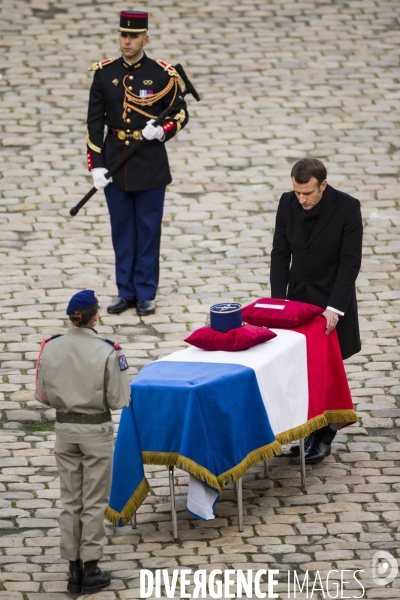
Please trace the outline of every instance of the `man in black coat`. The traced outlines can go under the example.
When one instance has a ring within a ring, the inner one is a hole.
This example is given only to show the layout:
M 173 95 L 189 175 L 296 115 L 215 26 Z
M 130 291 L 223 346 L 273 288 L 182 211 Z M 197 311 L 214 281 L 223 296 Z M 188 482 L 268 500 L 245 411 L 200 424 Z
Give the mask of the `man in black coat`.
M 93 176 L 94 187 L 104 190 L 110 215 L 112 239 L 116 261 L 117 302 L 107 308 L 110 314 L 118 314 L 134 306 L 140 316 L 155 313 L 155 297 L 158 285 L 161 224 L 166 186 L 172 181 L 165 144 L 188 123 L 188 114 L 178 75 L 174 68 L 163 61 L 150 59 L 143 50 L 148 43 L 148 13 L 122 11 L 120 15 L 119 42 L 122 56 L 116 60 L 112 58 L 92 65 L 89 69 L 95 71 L 89 99 L 86 136 L 88 166 Z M 137 150 L 109 181 L 104 175 L 128 149 L 130 144 L 142 137 L 143 141 Z M 152 121 L 170 105 L 174 105 L 174 112 L 157 127 L 152 126 Z
M 362 219 L 358 200 L 328 185 L 326 180 L 327 174 L 324 164 L 316 159 L 303 159 L 296 163 L 291 172 L 293 191 L 282 194 L 277 211 L 270 270 L 271 294 L 273 298 L 285 298 L 317 305 L 325 309 L 323 315 L 326 319 L 326 335 L 336 327 L 343 360 L 361 350 L 355 283 L 360 268 L 362 255 Z M 319 462 L 330 454 L 331 444 L 336 432 L 328 426 L 310 435 L 306 440 L 306 463 Z M 292 455 L 298 454 L 298 445 L 291 448 Z

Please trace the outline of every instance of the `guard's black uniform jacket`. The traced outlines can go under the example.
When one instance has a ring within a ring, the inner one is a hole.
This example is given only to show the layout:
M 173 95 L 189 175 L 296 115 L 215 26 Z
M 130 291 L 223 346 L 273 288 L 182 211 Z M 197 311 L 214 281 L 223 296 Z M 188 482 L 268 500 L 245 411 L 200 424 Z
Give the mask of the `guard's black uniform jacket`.
M 130 66 L 122 57 L 93 64 L 89 69 L 95 71 L 89 99 L 86 136 L 88 165 L 89 170 L 99 167 L 110 169 L 135 140 L 140 138 L 140 133 L 149 119 L 157 117 L 167 107 L 172 104 L 176 107 L 174 111 L 161 125 L 165 134 L 164 143 L 157 140 L 143 140 L 138 148 L 128 160 L 113 176 L 113 182 L 117 188 L 127 191 L 143 191 L 166 186 L 172 181 L 166 150 L 164 144 L 184 127 L 189 119 L 185 101 L 181 94 L 180 80 L 174 68 L 166 63 L 150 59 L 144 54 L 140 60 Z M 105 125 L 108 130 L 104 138 Z

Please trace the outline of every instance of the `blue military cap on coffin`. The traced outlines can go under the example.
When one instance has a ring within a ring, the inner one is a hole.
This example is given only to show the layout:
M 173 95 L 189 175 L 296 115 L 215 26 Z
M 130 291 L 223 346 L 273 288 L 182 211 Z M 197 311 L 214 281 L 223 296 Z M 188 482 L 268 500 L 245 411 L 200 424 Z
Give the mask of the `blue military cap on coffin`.
M 222 303 L 214 305 L 210 308 L 210 328 L 220 331 L 226 331 L 243 326 L 242 325 L 242 309 L 241 304 L 232 302 L 234 303 Z

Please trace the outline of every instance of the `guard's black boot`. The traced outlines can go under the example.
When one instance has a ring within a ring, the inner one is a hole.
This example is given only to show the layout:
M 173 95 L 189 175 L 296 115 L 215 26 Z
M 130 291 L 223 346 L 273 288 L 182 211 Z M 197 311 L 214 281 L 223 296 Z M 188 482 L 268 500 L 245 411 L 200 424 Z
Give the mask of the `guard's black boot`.
M 73 561 L 69 561 L 69 571 L 70 575 L 68 579 L 67 588 L 68 591 L 74 593 L 81 593 L 82 579 L 82 567 L 80 559 Z
M 116 302 L 113 304 L 107 307 L 107 312 L 110 314 L 119 314 L 127 310 L 136 306 L 136 302 L 134 301 L 130 301 L 123 298 L 118 298 Z
M 292 445 L 288 452 L 284 453 L 283 456 L 292 457 L 298 457 L 300 453 L 300 446 L 299 444 L 296 444 Z M 312 433 L 305 437 L 304 440 L 304 446 L 306 452 L 310 445 L 311 444 L 312 438 L 315 432 L 312 432 Z
M 154 314 L 156 309 L 156 305 L 154 300 L 137 300 L 136 309 L 137 314 L 140 316 L 145 316 L 149 315 Z
M 83 564 L 82 585 L 82 594 L 91 594 L 99 592 L 102 588 L 106 587 L 110 584 L 111 580 L 109 573 L 100 569 L 97 565 L 97 560 L 92 561 L 88 561 Z
M 328 426 L 326 426 L 316 432 L 315 431 L 316 435 L 314 435 L 312 441 L 305 454 L 305 462 L 308 464 L 313 464 L 321 462 L 328 456 L 331 454 L 331 444 L 337 432 L 333 430 Z

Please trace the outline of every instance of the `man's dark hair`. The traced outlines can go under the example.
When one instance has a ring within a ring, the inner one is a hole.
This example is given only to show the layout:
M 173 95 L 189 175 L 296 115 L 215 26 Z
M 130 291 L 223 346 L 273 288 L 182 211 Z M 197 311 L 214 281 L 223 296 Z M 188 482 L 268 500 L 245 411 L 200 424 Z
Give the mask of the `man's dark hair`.
M 99 309 L 98 303 L 92 307 L 85 309 L 78 310 L 68 316 L 70 320 L 76 327 L 87 327 L 97 313 Z
M 309 182 L 312 177 L 316 178 L 319 186 L 323 183 L 327 177 L 327 171 L 325 166 L 320 160 L 311 158 L 306 158 L 297 162 L 293 167 L 291 173 L 291 177 L 293 177 L 297 183 L 304 184 Z

